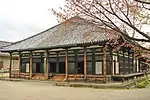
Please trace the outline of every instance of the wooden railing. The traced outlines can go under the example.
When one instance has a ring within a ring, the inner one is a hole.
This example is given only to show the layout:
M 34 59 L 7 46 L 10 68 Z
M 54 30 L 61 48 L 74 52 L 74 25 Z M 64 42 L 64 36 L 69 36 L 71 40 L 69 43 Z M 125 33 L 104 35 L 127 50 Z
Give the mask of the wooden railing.
M 30 74 L 28 73 L 20 73 L 20 78 L 24 78 L 29 79 L 30 78 Z
M 103 82 L 105 78 L 104 77 L 103 75 L 87 75 L 86 81 L 95 82 L 101 82 L 99 81 Z M 84 80 L 84 75 L 82 74 L 69 74 L 68 77 L 68 79 L 66 80 L 71 81 L 84 81 L 85 79 Z M 65 74 L 52 74 L 54 75 L 50 74 L 49 75 L 49 79 L 59 81 L 65 81 Z M 19 73 L 13 73 L 12 72 L 11 77 L 18 78 L 24 78 L 29 79 L 30 77 L 30 73 L 20 73 L 20 75 L 19 77 Z M 44 74 L 40 73 L 33 73 L 32 75 L 32 79 L 45 79 L 45 78 Z
M 105 78 L 104 75 L 87 75 L 87 81 L 92 82 L 105 82 Z M 108 77 L 106 77 L 106 80 L 108 80 Z
M 103 82 L 105 78 L 104 77 L 103 75 L 87 75 L 86 81 L 96 82 L 100 81 L 98 82 Z M 74 81 L 76 80 L 77 81 L 84 81 L 85 79 L 84 80 L 84 75 L 80 74 L 82 75 L 78 74 L 76 75 L 68 75 L 68 80 L 71 81 L 75 80 Z
M 68 79 L 69 81 L 78 80 L 84 80 L 84 75 L 82 74 L 78 74 L 74 75 L 68 75 Z
M 29 73 L 20 73 L 20 76 L 19 73 L 13 73 L 15 72 L 11 73 L 11 77 L 14 78 L 25 78 L 29 79 L 29 75 L 30 77 Z
M 64 81 L 65 79 L 65 74 L 50 74 L 49 77 L 51 80 L 60 81 Z
M 127 81 L 131 79 L 132 79 L 144 76 L 144 73 L 132 73 L 130 74 L 118 75 L 114 75 L 113 78 L 113 80 L 118 81 L 123 81 L 121 82 Z

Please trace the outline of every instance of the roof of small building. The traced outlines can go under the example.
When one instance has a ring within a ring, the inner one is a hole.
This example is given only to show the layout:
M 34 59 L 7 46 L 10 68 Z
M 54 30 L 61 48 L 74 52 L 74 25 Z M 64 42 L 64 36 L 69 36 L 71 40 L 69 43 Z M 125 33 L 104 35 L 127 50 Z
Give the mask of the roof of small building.
M 118 38 L 118 34 L 117 34 L 111 30 L 107 29 L 107 30 L 104 28 L 87 21 L 86 20 L 79 17 L 74 17 L 57 25 L 42 32 L 30 37 L 12 44 L 12 45 L 5 47 L 3 51 L 13 51 L 17 50 L 18 51 L 25 50 L 29 50 L 43 48 L 51 48 L 56 47 L 71 46 L 79 44 L 94 43 L 94 42 L 105 41 L 110 40 L 108 39 Z
M 11 42 L 4 41 L 0 41 L 0 48 L 6 46 L 11 45 Z
M 12 42 L 0 41 L 0 57 L 5 56 L 9 57 L 9 54 L 7 53 L 2 53 L 1 50 L 3 50 L 4 47 L 12 44 L 10 43 Z

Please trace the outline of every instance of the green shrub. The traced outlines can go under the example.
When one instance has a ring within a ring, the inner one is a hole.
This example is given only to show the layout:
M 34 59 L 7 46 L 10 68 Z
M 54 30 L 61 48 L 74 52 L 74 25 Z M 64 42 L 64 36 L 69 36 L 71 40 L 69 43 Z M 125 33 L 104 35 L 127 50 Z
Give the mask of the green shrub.
M 138 88 L 145 88 L 146 86 L 147 85 L 143 82 L 139 83 L 135 86 Z
M 149 84 L 149 80 L 147 78 L 144 82 L 146 85 Z
M 149 80 L 148 79 L 144 79 L 143 81 L 137 83 L 136 86 L 138 88 L 144 88 L 149 84 Z

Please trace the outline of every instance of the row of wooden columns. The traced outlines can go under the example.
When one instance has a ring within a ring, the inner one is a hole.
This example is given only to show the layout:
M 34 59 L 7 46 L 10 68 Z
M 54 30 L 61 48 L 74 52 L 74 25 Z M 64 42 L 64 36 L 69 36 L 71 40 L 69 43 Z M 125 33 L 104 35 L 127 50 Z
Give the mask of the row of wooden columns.
M 87 55 L 86 46 L 84 49 L 84 78 L 86 81 L 87 75 Z M 49 77 L 49 53 L 47 49 L 46 52 L 46 56 L 45 54 L 46 64 L 46 79 L 50 78 Z M 68 49 L 66 49 L 65 65 L 65 80 L 69 79 L 68 78 Z M 104 54 L 103 59 L 104 60 L 103 63 L 104 68 L 103 68 L 105 80 L 106 78 L 106 49 L 103 49 L 104 53 L 103 51 Z M 32 52 L 30 52 L 30 65 L 29 63 L 30 69 L 30 79 L 32 79 L 32 74 L 33 60 Z M 20 77 L 21 68 L 20 70 L 21 66 L 21 54 L 19 51 L 19 75 Z M 11 78 L 11 74 L 12 60 L 12 55 L 10 52 L 10 67 L 9 74 Z
M 66 53 L 65 64 L 65 80 L 69 79 L 68 78 L 68 49 L 66 49 Z M 48 58 L 49 53 L 50 52 L 46 51 L 46 79 L 50 78 L 47 76 L 49 76 L 48 72 L 49 74 L 49 68 L 48 70 L 49 64 L 49 58 L 48 60 L 49 56 Z M 87 76 L 87 72 L 86 59 L 86 48 L 84 48 L 84 78 L 85 80 Z M 33 63 L 32 55 L 32 51 L 30 54 L 30 79 L 32 79 L 32 61 Z M 20 66 L 19 65 L 19 67 L 20 67 Z
M 46 79 L 50 78 L 49 77 L 49 53 L 47 49 L 46 54 L 46 58 L 45 56 L 46 60 Z M 68 77 L 68 49 L 66 49 L 66 53 L 65 64 L 66 62 L 65 67 L 65 78 L 67 81 Z M 30 52 L 30 65 L 29 63 L 30 69 L 30 79 L 32 79 L 32 71 L 33 61 L 32 52 Z M 84 79 L 86 79 L 86 72 L 87 74 L 86 69 L 86 49 L 84 49 Z M 11 77 L 12 62 L 12 55 L 10 52 L 10 64 L 9 73 L 9 77 Z M 18 56 L 19 64 L 19 78 L 20 76 L 21 68 L 20 70 L 21 66 L 21 54 L 19 51 L 19 58 Z

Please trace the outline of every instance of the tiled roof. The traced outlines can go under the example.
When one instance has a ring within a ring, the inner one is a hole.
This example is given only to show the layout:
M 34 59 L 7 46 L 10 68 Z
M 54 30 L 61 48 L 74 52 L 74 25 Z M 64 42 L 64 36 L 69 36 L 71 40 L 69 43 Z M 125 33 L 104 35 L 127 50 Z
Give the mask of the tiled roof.
M 90 43 L 101 41 L 106 41 L 112 38 L 117 38 L 118 35 L 115 34 L 111 31 L 110 31 L 86 21 L 86 20 L 83 19 L 78 17 L 74 17 L 53 27 L 42 32 L 26 39 L 22 40 L 12 44 L 11 46 L 6 47 L 4 51 L 22 50 L 32 49 L 43 48 L 59 47 L 63 46 L 79 44 Z
M 3 50 L 4 47 L 12 44 L 10 43 L 12 42 L 0 41 L 0 57 L 3 56 L 8 56 L 10 55 L 6 53 L 2 53 L 1 50 Z
M 0 42 L 0 48 L 6 46 L 11 45 L 11 42 L 1 41 Z

